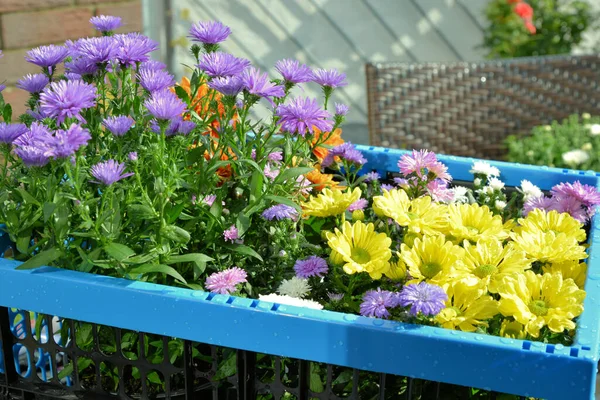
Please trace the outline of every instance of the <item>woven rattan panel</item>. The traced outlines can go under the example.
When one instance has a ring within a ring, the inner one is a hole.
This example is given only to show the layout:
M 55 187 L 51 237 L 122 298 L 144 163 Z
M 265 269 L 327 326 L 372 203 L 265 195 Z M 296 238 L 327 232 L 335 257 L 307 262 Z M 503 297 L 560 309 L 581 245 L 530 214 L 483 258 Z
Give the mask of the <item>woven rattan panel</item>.
M 372 145 L 399 148 L 428 149 L 440 153 L 502 160 L 505 154 L 504 139 L 511 134 L 526 135 L 534 126 L 550 123 L 554 120 L 560 120 L 571 114 L 587 112 L 597 115 L 600 102 L 599 82 L 600 74 L 600 56 L 576 56 L 542 57 L 474 63 L 467 62 L 407 64 L 369 64 L 366 69 L 367 75 L 370 141 Z

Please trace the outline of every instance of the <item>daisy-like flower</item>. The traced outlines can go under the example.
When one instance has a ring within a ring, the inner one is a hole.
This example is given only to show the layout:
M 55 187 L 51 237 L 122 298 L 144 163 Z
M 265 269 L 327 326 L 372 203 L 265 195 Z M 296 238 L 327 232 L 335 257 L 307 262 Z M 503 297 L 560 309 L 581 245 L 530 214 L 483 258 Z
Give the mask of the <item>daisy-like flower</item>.
M 530 259 L 539 261 L 543 263 L 556 263 L 579 260 L 587 258 L 587 254 L 584 247 L 580 245 L 575 238 L 564 233 L 557 233 L 552 231 L 544 232 L 540 230 L 534 231 L 522 231 L 518 233 L 512 231 L 511 236 L 517 249 L 524 251 Z
M 566 213 L 560 213 L 554 210 L 546 211 L 539 209 L 535 209 L 528 213 L 527 218 L 521 218 L 518 220 L 519 226 L 512 230 L 517 233 L 524 231 L 534 232 L 539 231 L 545 232 L 564 233 L 568 236 L 574 238 L 579 242 L 586 240 L 586 234 L 581 223 Z
M 33 167 L 35 166 L 40 167 L 46 165 L 49 161 L 49 157 L 45 155 L 45 149 L 30 145 L 23 145 L 25 146 L 20 146 L 15 149 L 15 152 L 17 155 L 27 167 Z
M 600 135 L 600 124 L 591 124 L 593 125 L 589 125 L 590 135 L 595 136 L 596 136 Z
M 344 116 L 346 116 L 349 110 L 349 107 L 346 105 L 338 103 L 335 103 L 335 115 Z
M 314 77 L 311 68 L 303 64 L 300 64 L 298 60 L 289 59 L 285 59 L 276 62 L 275 68 L 282 76 L 284 80 L 292 84 L 296 84 L 301 83 L 308 82 L 312 81 Z
M 469 200 L 467 195 L 468 191 L 467 187 L 461 186 L 456 186 L 451 189 L 450 189 L 453 195 L 453 197 L 451 201 L 451 203 L 455 204 L 456 203 L 467 203 Z
M 359 221 L 352 224 L 347 221 L 343 224 L 342 230 L 335 228 L 335 232 L 326 232 L 329 247 L 340 255 L 344 262 L 343 269 L 348 274 L 353 274 L 359 272 L 367 272 L 372 279 L 380 279 L 382 275 L 390 268 L 389 261 L 391 257 L 391 239 L 384 233 L 377 233 L 373 223 L 365 224 Z
M 581 182 L 577 181 L 573 183 L 562 183 L 555 186 L 550 190 L 552 194 L 557 197 L 573 197 L 583 204 L 585 207 L 592 208 L 600 204 L 600 194 L 597 189 L 593 186 L 585 184 L 581 184 Z
M 500 336 L 509 338 L 514 339 L 522 340 L 526 338 L 527 334 L 524 328 L 523 324 L 516 321 L 511 321 L 505 318 L 502 322 L 500 330 Z
M 576 328 L 573 319 L 583 313 L 583 301 L 586 295 L 585 291 L 578 288 L 574 281 L 570 279 L 564 280 L 561 274 L 547 273 L 539 276 L 532 271 L 526 271 L 525 273 L 505 278 L 504 282 L 499 291 L 500 298 L 499 309 L 503 316 L 512 317 L 518 322 L 524 325 L 526 332 L 535 338 L 539 337 L 541 328 L 547 326 L 551 332 L 560 333 Z
M 591 158 L 588 152 L 580 149 L 575 149 L 562 154 L 562 160 L 570 167 L 574 168 L 586 162 Z
M 314 185 L 314 189 L 317 191 L 321 191 L 326 188 L 334 190 L 340 190 L 344 188 L 338 182 L 334 180 L 334 176 L 331 174 L 326 174 L 322 173 L 319 165 L 316 165 L 315 169 L 305 175 L 306 179 L 307 180 Z
M 559 197 L 553 196 L 553 202 L 550 210 L 555 210 L 561 213 L 567 213 L 572 217 L 579 222 L 583 224 L 587 222 L 595 212 L 595 208 L 586 208 L 577 198 L 573 197 Z
M 189 37 L 194 41 L 209 44 L 216 44 L 225 41 L 231 33 L 230 28 L 217 21 L 202 21 L 192 25 L 189 32 Z
M 488 162 L 482 161 L 475 161 L 470 171 L 469 172 L 475 175 L 482 175 L 486 177 L 500 177 L 500 172 L 498 168 L 490 165 Z
M 373 171 L 366 174 L 365 173 L 365 177 L 364 182 L 377 182 L 380 180 L 381 176 L 378 172 L 374 171 Z
M 269 302 L 299 307 L 306 308 L 321 310 L 324 309 L 322 305 L 314 301 L 305 299 L 301 299 L 285 295 L 270 294 L 268 295 L 259 295 L 259 300 Z
M 244 84 L 240 77 L 236 76 L 229 76 L 225 77 L 217 77 L 212 79 L 208 84 L 209 87 L 221 93 L 226 96 L 235 96 L 243 90 Z
M 423 236 L 423 238 L 416 238 L 412 247 L 410 248 L 403 242 L 400 253 L 402 261 L 406 264 L 409 274 L 413 278 L 409 283 L 417 283 L 421 281 L 426 281 L 430 283 L 443 285 L 442 284 L 446 283 L 464 255 L 464 250 L 460 247 L 445 239 L 444 235 L 437 235 L 433 236 Z
M 338 215 L 346 211 L 349 206 L 360 198 L 362 192 L 358 187 L 351 191 L 343 191 L 339 189 L 323 189 L 319 195 L 310 197 L 309 201 L 302 204 L 303 211 L 305 215 L 311 216 L 326 217 Z
M 333 132 L 329 131 L 322 131 L 317 127 L 313 125 L 313 134 L 311 140 L 312 151 L 316 158 L 321 162 L 328 155 L 329 149 L 345 143 L 341 136 L 342 132 L 341 128 L 336 128 Z
M 151 97 L 146 100 L 144 104 L 150 113 L 158 120 L 171 120 L 181 116 L 185 109 L 185 104 L 173 93 L 169 90 L 163 90 L 152 93 Z
M 77 80 L 75 81 L 60 81 L 51 83 L 40 95 L 40 104 L 41 110 L 46 116 L 55 118 L 60 125 L 66 118 L 76 118 L 83 123 L 84 121 L 80 114 L 82 110 L 95 106 L 96 95 L 97 95 L 95 87 L 82 81 Z
M 540 188 L 535 185 L 527 180 L 522 180 L 520 188 L 518 189 L 523 195 L 523 200 L 526 202 L 531 199 L 542 197 L 543 193 Z
M 202 202 L 207 205 L 207 206 L 212 207 L 213 204 L 217 197 L 216 195 L 207 195 L 202 198 Z
M 227 229 L 223 232 L 223 236 L 225 241 L 233 242 L 239 239 L 239 234 L 238 229 L 234 226 L 236 225 L 232 225 L 231 227 Z
M 264 210 L 262 214 L 261 213 L 262 217 L 269 221 L 276 220 L 290 219 L 295 220 L 298 216 L 297 210 L 293 207 L 283 204 L 278 204 Z
M 434 153 L 427 150 L 413 150 L 411 154 L 404 154 L 398 162 L 398 166 L 401 172 L 405 175 L 415 174 L 420 178 L 428 177 L 426 176 L 431 173 L 438 179 L 446 181 L 450 181 L 451 177 L 447 172 L 447 167 L 442 163 L 437 160 L 437 157 Z
M 338 302 L 342 300 L 345 294 L 341 293 L 327 292 L 327 295 L 332 302 Z
M 15 140 L 28 131 L 27 125 L 21 124 L 11 124 L 4 122 L 0 122 L 0 143 L 12 144 Z
M 164 70 L 167 68 L 165 64 L 159 61 L 158 61 L 150 59 L 141 64 L 140 67 L 140 71 L 143 70 Z
M 313 72 L 314 77 L 313 81 L 322 86 L 325 86 L 333 88 L 345 86 L 347 85 L 346 78 L 346 74 L 340 72 L 334 69 L 326 70 L 328 69 L 318 69 Z
M 51 68 L 62 62 L 69 54 L 69 50 L 65 46 L 50 45 L 45 46 L 41 46 L 28 51 L 25 57 L 26 61 L 46 69 Z
M 529 198 L 524 204 L 523 211 L 523 215 L 526 216 L 532 211 L 536 209 L 540 209 L 545 211 L 549 211 L 555 209 L 556 203 L 556 198 L 549 197 L 541 195 L 543 196 Z
M 452 202 L 454 198 L 454 194 L 452 190 L 448 188 L 448 182 L 441 179 L 435 179 L 426 185 L 427 192 L 435 202 L 449 203 Z
M 398 306 L 396 294 L 392 292 L 378 288 L 377 290 L 368 290 L 363 297 L 363 300 L 360 306 L 360 314 L 367 317 L 386 318 L 390 316 L 388 309 L 394 308 Z
M 480 239 L 495 239 L 502 240 L 507 238 L 509 234 L 509 230 L 503 225 L 503 221 L 501 215 L 494 215 L 487 206 L 481 206 L 477 204 L 452 204 L 447 207 L 449 220 L 447 233 L 454 237 L 456 242 L 459 243 L 466 239 L 467 240 L 474 243 Z
M 410 284 L 403 287 L 402 291 L 398 294 L 397 298 L 399 306 L 406 307 L 410 306 L 410 314 L 416 316 L 420 313 L 424 315 L 433 316 L 437 315 L 442 309 L 446 307 L 445 303 L 448 297 L 444 290 L 439 286 L 430 284 L 423 282 L 416 284 Z
M 76 124 L 72 124 L 67 130 L 58 130 L 54 132 L 54 135 L 48 136 L 40 136 L 39 140 L 45 147 L 45 155 L 49 157 L 60 158 L 66 158 L 72 155 L 81 147 L 87 144 L 87 143 L 91 138 L 89 131 Z
M 185 135 L 189 134 L 196 126 L 196 125 L 193 121 L 185 120 L 179 116 L 171 120 L 168 126 L 165 131 L 165 136 L 173 136 L 178 134 Z M 161 129 L 158 123 L 153 120 L 150 124 L 151 130 L 159 135 L 161 133 Z
M 407 271 L 405 263 L 401 259 L 396 262 L 391 262 L 390 267 L 384 274 L 386 277 L 395 282 L 399 282 L 404 280 L 407 276 Z
M 366 208 L 368 204 L 368 200 L 364 199 L 360 199 L 350 204 L 350 205 L 347 210 L 347 211 L 352 212 L 358 210 L 364 210 L 364 208 Z
M 469 286 L 463 282 L 457 281 L 447 287 L 446 292 L 448 296 L 446 303 L 446 307 L 435 317 L 435 321 L 443 327 L 447 329 L 457 329 L 468 332 L 475 332 L 479 326 L 487 327 L 488 323 L 485 321 L 494 317 L 498 312 L 498 303 L 491 296 L 487 295 L 486 289 L 478 286 Z
M 95 63 L 88 59 L 84 57 L 76 57 L 69 61 L 65 62 L 65 66 L 67 73 L 71 74 L 75 74 L 80 76 L 89 75 L 93 75 L 98 71 L 98 67 Z
M 328 266 L 326 261 L 322 258 L 315 256 L 311 256 L 303 260 L 297 260 L 294 265 L 294 269 L 297 276 L 304 279 L 315 276 L 322 277 L 327 274 L 328 270 Z
M 111 116 L 104 119 L 102 123 L 113 135 L 118 136 L 122 136 L 129 131 L 131 127 L 136 123 L 130 116 Z
M 557 263 L 547 264 L 542 267 L 543 273 L 560 274 L 564 280 L 571 278 L 577 285 L 580 289 L 584 289 L 585 282 L 587 275 L 587 265 L 585 262 L 573 261 L 566 261 Z
M 118 43 L 114 37 L 110 36 L 104 36 L 100 37 L 94 37 L 78 39 L 77 41 L 72 43 L 72 55 L 84 58 L 90 62 L 96 64 L 103 64 L 112 61 L 116 56 L 119 50 Z
M 90 23 L 93 25 L 96 30 L 106 33 L 114 31 L 122 26 L 122 21 L 121 17 L 101 15 L 95 16 L 90 19 Z
M 138 161 L 138 153 L 136 152 L 131 152 L 129 153 L 128 154 L 128 159 L 133 162 Z
M 158 91 L 169 88 L 175 84 L 175 81 L 173 76 L 164 70 L 157 70 L 143 69 L 138 73 L 137 77 L 142 87 L 149 92 L 153 92 Z
M 240 77 L 244 85 L 244 88 L 251 94 L 265 98 L 273 105 L 274 104 L 270 97 L 281 97 L 285 96 L 285 92 L 283 86 L 279 85 L 276 85 L 269 80 L 267 73 L 262 73 L 257 69 L 253 67 L 250 67 L 241 72 Z
M 148 37 L 137 32 L 130 33 L 115 35 L 114 38 L 118 46 L 118 50 L 115 58 L 123 65 L 134 65 L 135 63 L 148 62 L 150 59 L 150 53 L 158 49 L 158 43 Z
M 345 143 L 340 145 L 329 150 L 327 155 L 322 162 L 321 166 L 326 167 L 331 166 L 336 158 L 341 159 L 353 164 L 358 165 L 364 165 L 367 161 L 359 150 L 350 142 Z
M 205 286 L 211 293 L 226 294 L 231 294 L 237 290 L 237 285 L 247 282 L 247 272 L 237 266 L 223 271 L 213 273 L 206 279 Z
M 303 298 L 310 293 L 311 289 L 306 279 L 300 278 L 296 276 L 289 279 L 284 279 L 276 291 L 281 295 L 285 295 L 290 296 L 296 298 Z
M 16 86 L 30 93 L 38 93 L 44 90 L 44 88 L 48 85 L 49 81 L 48 77 L 43 74 L 28 74 L 18 81 L 17 82 Z
M 250 66 L 250 61 L 242 58 L 238 58 L 228 53 L 221 52 L 217 52 L 205 53 L 197 66 L 201 69 L 208 75 L 212 77 L 222 77 L 238 75 L 248 67 Z
M 497 191 L 501 191 L 505 186 L 504 182 L 503 182 L 499 179 L 496 177 L 491 177 L 488 181 L 488 185 L 492 190 Z
M 321 131 L 329 131 L 333 128 L 333 123 L 329 118 L 331 117 L 330 113 L 322 109 L 319 105 L 316 99 L 299 97 L 286 104 L 280 105 L 276 111 L 276 115 L 280 118 L 279 123 L 283 130 L 303 136 L 308 132 L 313 134 L 313 127 L 317 127 Z
M 123 179 L 134 175 L 134 173 L 124 173 L 125 169 L 125 163 L 119 163 L 113 159 L 107 161 L 99 163 L 93 166 L 90 171 L 92 176 L 98 180 L 96 181 L 91 181 L 95 183 L 100 183 L 109 186 Z

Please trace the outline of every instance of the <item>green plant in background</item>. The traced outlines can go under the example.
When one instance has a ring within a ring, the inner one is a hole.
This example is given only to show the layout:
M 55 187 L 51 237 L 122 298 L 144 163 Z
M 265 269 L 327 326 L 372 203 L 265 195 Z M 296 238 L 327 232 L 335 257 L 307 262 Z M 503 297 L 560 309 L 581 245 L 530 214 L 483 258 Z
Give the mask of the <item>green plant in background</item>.
M 567 54 L 578 44 L 582 41 L 583 34 L 593 21 L 593 15 L 588 2 L 577 0 L 528 0 L 527 2 L 519 0 L 492 0 L 484 11 L 489 24 L 484 34 L 484 41 L 482 46 L 488 50 L 486 58 L 512 58 L 516 57 Z
M 581 116 L 573 115 L 561 123 L 555 122 L 551 125 L 540 126 L 533 128 L 531 136 L 524 138 L 516 136 L 511 136 L 507 139 L 508 151 L 508 161 L 515 162 L 564 168 L 600 171 L 600 117 L 591 117 L 588 113 Z

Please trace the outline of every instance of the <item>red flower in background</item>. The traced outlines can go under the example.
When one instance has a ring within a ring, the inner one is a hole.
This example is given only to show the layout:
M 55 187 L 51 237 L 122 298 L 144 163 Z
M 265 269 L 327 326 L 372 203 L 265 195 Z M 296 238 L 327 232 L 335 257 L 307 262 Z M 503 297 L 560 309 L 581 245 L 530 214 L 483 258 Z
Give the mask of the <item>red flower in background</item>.
M 508 4 L 515 4 L 521 2 L 521 0 L 507 0 Z
M 525 27 L 531 34 L 535 34 L 536 32 L 536 28 L 532 21 L 525 21 Z
M 536 34 L 536 28 L 533 22 L 533 17 L 534 11 L 532 7 L 527 3 L 516 0 L 517 3 L 514 8 L 515 13 L 521 17 L 524 22 L 526 29 L 532 34 Z M 515 2 L 515 0 L 509 0 L 510 3 Z

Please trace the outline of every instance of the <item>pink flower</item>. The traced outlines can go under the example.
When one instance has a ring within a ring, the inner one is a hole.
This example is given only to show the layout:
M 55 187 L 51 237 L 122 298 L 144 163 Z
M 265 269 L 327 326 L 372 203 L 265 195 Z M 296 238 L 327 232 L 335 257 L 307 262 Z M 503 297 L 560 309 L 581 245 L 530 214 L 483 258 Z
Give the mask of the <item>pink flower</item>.
M 232 226 L 223 232 L 224 239 L 227 241 L 233 242 L 239 239 L 239 233 L 237 229 L 233 224 Z
M 239 267 L 234 267 L 229 269 L 211 274 L 206 280 L 205 287 L 211 292 L 221 294 L 229 294 L 236 291 L 236 287 L 238 284 L 247 282 L 247 273 Z

